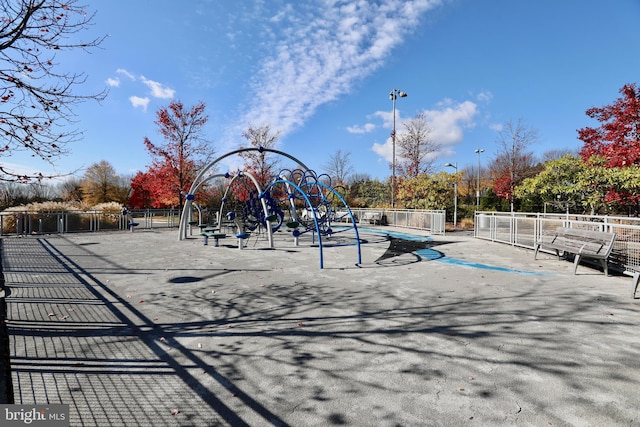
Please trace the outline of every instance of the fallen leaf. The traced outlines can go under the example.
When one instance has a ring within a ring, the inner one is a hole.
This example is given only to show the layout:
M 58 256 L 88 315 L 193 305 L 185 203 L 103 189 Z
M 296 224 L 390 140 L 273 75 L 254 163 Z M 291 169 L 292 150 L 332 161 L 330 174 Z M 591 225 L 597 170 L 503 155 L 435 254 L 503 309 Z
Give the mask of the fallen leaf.
M 140 303 L 144 303 L 145 301 L 141 299 L 139 302 Z
M 47 315 L 50 317 L 55 317 L 56 315 L 55 313 L 51 312 Z
M 299 327 L 302 327 L 303 325 L 302 321 L 301 323 L 300 321 L 298 324 Z
M 178 409 L 173 409 L 171 412 L 172 415 L 174 416 L 180 413 L 180 410 Z

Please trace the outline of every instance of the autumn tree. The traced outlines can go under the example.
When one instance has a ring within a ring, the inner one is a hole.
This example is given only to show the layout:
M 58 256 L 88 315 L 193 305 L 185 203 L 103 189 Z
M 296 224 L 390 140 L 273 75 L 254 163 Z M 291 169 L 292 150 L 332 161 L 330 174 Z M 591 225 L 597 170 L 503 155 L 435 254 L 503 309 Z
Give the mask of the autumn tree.
M 405 123 L 404 124 L 404 132 L 399 135 L 397 139 L 398 153 L 397 169 L 400 176 L 411 178 L 420 174 L 432 172 L 433 166 L 435 160 L 432 156 L 439 149 L 439 145 L 431 138 L 431 130 L 424 113 L 420 113 Z
M 515 196 L 522 199 L 540 199 L 541 203 L 546 203 L 564 209 L 568 206 L 573 207 L 580 207 L 586 200 L 586 194 L 588 190 L 584 186 L 583 180 L 585 169 L 589 167 L 581 158 L 568 154 L 557 159 L 548 161 L 544 165 L 544 169 L 535 176 L 524 179 L 522 183 L 514 189 Z
M 480 176 L 480 184 L 482 181 L 482 175 L 481 177 L 482 170 L 478 169 L 477 165 L 472 164 L 465 167 L 461 170 L 461 178 L 459 186 L 458 184 L 459 196 L 466 198 L 466 203 L 475 203 L 475 196 L 477 191 L 480 186 L 478 186 L 478 179 Z M 480 174 L 478 173 L 480 170 Z
M 103 160 L 88 167 L 82 179 L 82 184 L 83 202 L 91 206 L 101 203 L 112 202 L 126 203 L 128 194 L 128 183 L 121 177 L 116 172 L 112 165 L 108 162 Z
M 138 209 L 155 207 L 154 204 L 153 193 L 151 184 L 153 180 L 150 172 L 145 172 L 139 171 L 132 179 L 130 184 L 131 190 L 130 196 L 128 201 L 128 205 Z
M 572 155 L 566 155 L 558 159 L 545 163 L 544 169 L 534 177 L 525 179 L 522 184 L 515 189 L 516 196 L 523 198 L 541 198 L 542 201 L 555 206 L 564 210 L 569 208 L 591 214 L 602 213 L 620 213 L 625 212 L 636 215 L 640 212 L 640 165 L 632 165 L 624 167 L 607 167 L 605 158 L 598 156 L 592 156 L 586 163 L 582 158 Z
M 454 185 L 460 178 L 462 172 L 451 174 L 444 172 L 436 174 L 421 174 L 412 178 L 401 179 L 398 185 L 398 200 L 405 208 L 414 209 L 446 209 L 453 202 L 454 196 Z
M 260 185 L 264 189 L 268 184 L 270 179 L 279 172 L 279 161 L 274 157 L 272 153 L 260 150 L 261 151 L 249 151 L 243 152 L 239 155 L 245 160 L 245 169 L 253 174 Z M 275 149 L 278 140 L 280 136 L 280 131 L 272 131 L 269 125 L 264 125 L 260 127 L 256 127 L 249 125 L 248 129 L 241 135 L 247 140 L 248 145 L 242 148 L 261 148 Z
M 208 116 L 205 112 L 206 105 L 202 102 L 190 108 L 185 107 L 181 101 L 173 101 L 166 107 L 162 107 L 157 111 L 155 123 L 164 139 L 164 144 L 154 144 L 145 136 L 144 143 L 152 158 L 152 162 L 147 175 L 155 207 L 172 206 L 182 208 L 184 201 L 184 196 L 189 189 L 197 173 L 213 155 L 214 151 L 209 145 L 204 136 L 204 127 L 208 120 Z
M 325 172 L 334 180 L 338 183 L 345 184 L 349 176 L 354 171 L 350 161 L 351 152 L 344 152 L 339 148 L 334 154 L 330 155 L 328 160 L 323 167 Z
M 74 128 L 73 106 L 88 99 L 102 100 L 106 95 L 105 91 L 95 94 L 78 94 L 75 89 L 84 83 L 86 76 L 81 73 L 63 71 L 57 57 L 58 52 L 69 51 L 88 51 L 100 45 L 104 37 L 81 40 L 78 35 L 90 27 L 94 16 L 75 0 L 0 0 L 0 106 L 0 128 L 3 138 L 0 154 L 7 156 L 15 152 L 28 152 L 34 157 L 53 163 L 57 157 L 67 153 L 66 144 L 79 139 L 82 132 Z M 14 172 L 0 164 L 0 180 L 25 182 L 43 179 L 43 174 L 30 175 Z
M 377 179 L 372 179 L 369 175 L 363 174 L 355 174 L 350 177 L 349 182 L 348 202 L 351 207 L 382 207 L 389 204 L 390 190 L 390 185 L 389 181 L 383 182 Z
M 623 167 L 635 164 L 640 164 L 640 89 L 635 83 L 624 85 L 620 90 L 621 96 L 613 104 L 602 107 L 594 107 L 587 110 L 585 114 L 601 123 L 599 127 L 586 127 L 578 130 L 578 137 L 584 144 L 580 153 L 581 157 L 586 160 L 595 155 L 606 159 L 605 167 Z
M 538 141 L 538 131 L 527 126 L 520 118 L 517 122 L 509 121 L 505 124 L 496 137 L 496 143 L 498 147 L 496 157 L 490 167 L 493 183 L 493 190 L 500 198 L 507 199 L 510 203 L 511 211 L 514 212 L 514 189 L 526 178 L 533 176 L 537 172 L 535 158 L 529 147 Z

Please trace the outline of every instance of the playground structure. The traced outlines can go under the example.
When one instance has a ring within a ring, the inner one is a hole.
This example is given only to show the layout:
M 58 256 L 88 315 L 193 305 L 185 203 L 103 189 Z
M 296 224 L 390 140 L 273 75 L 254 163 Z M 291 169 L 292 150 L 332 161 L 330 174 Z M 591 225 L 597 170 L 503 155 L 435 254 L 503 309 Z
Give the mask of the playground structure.
M 335 235 L 353 230 L 357 249 L 357 264 L 361 264 L 361 255 L 360 242 L 356 221 L 344 198 L 340 193 L 341 187 L 331 185 L 330 177 L 326 175 L 318 175 L 293 156 L 278 150 L 261 147 L 251 147 L 234 150 L 219 157 L 204 167 L 197 175 L 188 193 L 180 220 L 179 235 L 180 241 L 186 239 L 192 226 L 197 224 L 204 234 L 205 239 L 210 236 L 216 239 L 225 238 L 227 233 L 222 233 L 222 226 L 235 228 L 235 236 L 238 240 L 238 248 L 242 249 L 246 238 L 253 232 L 265 232 L 269 248 L 274 249 L 273 233 L 279 230 L 284 224 L 291 233 L 297 246 L 300 236 L 311 232 L 313 244 L 317 240 L 319 251 L 320 268 L 324 268 L 323 253 L 323 237 L 330 238 Z M 226 158 L 247 151 L 270 152 L 293 160 L 300 168 L 292 170 L 283 170 L 269 181 L 268 185 L 263 189 L 253 174 L 248 171 L 239 171 L 233 175 L 228 172 L 224 174 L 214 173 L 216 164 Z M 203 224 L 201 209 L 194 201 L 196 193 L 210 180 L 225 178 L 228 182 L 214 224 Z M 333 229 L 332 223 L 346 221 L 349 225 Z M 193 220 L 194 208 L 198 211 L 198 221 Z

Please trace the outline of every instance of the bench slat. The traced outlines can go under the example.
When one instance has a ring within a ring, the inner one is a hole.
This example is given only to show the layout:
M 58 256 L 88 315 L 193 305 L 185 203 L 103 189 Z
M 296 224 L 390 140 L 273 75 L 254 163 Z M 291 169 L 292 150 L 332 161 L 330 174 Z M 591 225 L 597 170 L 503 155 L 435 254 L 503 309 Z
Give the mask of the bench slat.
M 605 274 L 608 274 L 607 260 L 613 248 L 615 240 L 615 233 L 570 228 L 562 227 L 558 227 L 553 234 L 543 235 L 540 240 L 536 242 L 534 259 L 537 258 L 537 254 L 541 247 L 555 250 L 559 257 L 559 251 L 575 254 L 574 275 L 581 258 L 588 258 L 599 259 L 602 263 Z

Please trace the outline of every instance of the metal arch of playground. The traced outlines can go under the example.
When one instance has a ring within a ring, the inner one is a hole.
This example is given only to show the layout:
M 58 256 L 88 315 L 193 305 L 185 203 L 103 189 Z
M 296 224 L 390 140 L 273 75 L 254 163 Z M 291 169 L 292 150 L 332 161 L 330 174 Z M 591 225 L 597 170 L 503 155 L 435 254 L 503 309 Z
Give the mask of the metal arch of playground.
M 284 152 L 273 149 L 261 147 L 248 147 L 234 150 L 220 156 L 205 166 L 197 175 L 194 180 L 186 197 L 186 200 L 180 220 L 179 229 L 179 240 L 187 239 L 187 228 L 188 218 L 191 218 L 192 204 L 195 197 L 195 193 L 207 180 L 216 177 L 213 176 L 203 180 L 204 175 L 214 166 L 221 161 L 226 158 L 233 155 L 249 151 L 270 152 L 284 156 L 292 160 L 302 167 L 306 171 L 310 170 L 306 165 L 296 158 Z M 228 176 L 228 174 L 224 174 L 223 176 Z M 258 186 L 259 193 L 261 190 Z
M 315 228 L 318 238 L 318 244 L 320 256 L 320 269 L 323 269 L 323 252 L 322 235 L 317 217 L 316 212 L 307 193 L 298 185 L 295 183 L 286 179 L 279 178 L 268 185 L 266 189 L 261 194 L 261 199 L 263 198 L 263 194 L 267 193 L 272 186 L 282 183 L 293 187 L 303 196 L 311 211 Z M 320 182 L 314 182 L 313 185 L 318 185 L 326 189 L 339 198 L 347 210 L 353 226 L 357 248 L 358 258 L 358 265 L 362 264 L 361 255 L 361 251 L 359 234 L 355 220 L 351 211 L 344 198 L 332 188 Z
M 282 183 L 286 184 L 289 197 L 291 199 L 293 195 L 291 191 L 291 187 L 295 188 L 303 197 L 311 212 L 314 223 L 314 227 L 318 237 L 319 254 L 320 262 L 320 270 L 324 265 L 322 235 L 316 212 L 307 192 L 303 191 L 302 187 L 311 186 L 319 186 L 326 189 L 339 198 L 347 210 L 354 225 L 355 238 L 357 243 L 358 259 L 357 264 L 361 264 L 361 252 L 359 235 L 355 221 L 351 211 L 343 197 L 331 187 L 321 182 L 306 183 L 302 186 L 295 183 L 282 177 L 270 183 L 264 191 L 260 188 L 259 184 L 253 175 L 249 172 L 241 171 L 232 178 L 225 191 L 222 204 L 217 218 L 221 218 L 226 197 L 230 188 L 235 180 L 243 176 L 249 176 L 259 193 L 258 199 L 261 201 L 264 216 L 267 217 L 269 213 L 265 200 L 265 196 L 273 186 Z M 266 232 L 268 237 L 269 247 L 273 249 L 273 241 L 271 223 L 267 219 L 266 224 Z M 292 201 L 292 209 L 296 208 Z M 228 178 L 228 174 L 223 175 Z M 322 198 L 326 200 L 326 196 Z
M 270 152 L 284 156 L 292 160 L 304 168 L 305 172 L 309 172 L 309 168 L 302 162 L 296 158 L 282 151 L 261 147 L 249 147 L 235 150 L 217 158 L 200 171 L 196 177 L 186 197 L 186 201 L 180 221 L 179 234 L 180 232 L 179 240 L 186 238 L 187 229 L 186 225 L 192 213 L 192 205 L 195 198 L 195 193 L 206 181 L 219 177 L 224 177 L 228 178 L 229 174 L 218 174 L 202 179 L 206 172 L 223 159 L 232 155 L 248 151 Z M 288 186 L 292 186 L 303 196 L 311 211 L 316 231 L 318 234 L 318 243 L 320 254 L 320 269 L 323 269 L 323 251 L 320 228 L 317 217 L 316 212 L 306 192 L 297 184 L 281 177 L 269 184 L 267 188 L 263 191 L 254 176 L 247 172 L 239 172 L 232 180 L 227 189 L 228 190 L 235 179 L 243 175 L 249 176 L 258 191 L 265 217 L 268 217 L 268 209 L 264 200 L 264 195 L 275 185 L 282 183 Z M 358 256 L 358 260 L 357 264 L 361 264 L 361 251 L 359 235 L 355 219 L 345 199 L 334 189 L 320 182 L 316 181 L 312 185 L 318 185 L 330 191 L 333 195 L 337 196 L 347 210 L 347 212 L 353 225 L 357 247 Z M 267 231 L 270 247 L 273 247 L 272 232 L 271 225 L 267 222 Z M 309 183 L 305 183 L 304 186 L 309 186 Z M 293 196 L 289 193 L 290 198 Z

